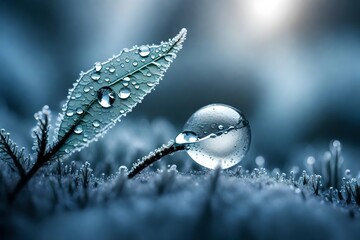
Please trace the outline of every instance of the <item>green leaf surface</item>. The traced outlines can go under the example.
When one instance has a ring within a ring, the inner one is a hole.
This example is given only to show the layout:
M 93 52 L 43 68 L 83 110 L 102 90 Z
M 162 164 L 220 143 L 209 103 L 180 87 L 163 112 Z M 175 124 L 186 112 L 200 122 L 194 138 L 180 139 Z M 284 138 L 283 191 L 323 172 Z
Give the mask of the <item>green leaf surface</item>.
M 60 157 L 78 151 L 87 146 L 90 142 L 95 141 L 102 136 L 135 106 L 142 101 L 145 96 L 152 91 L 159 82 L 181 48 L 187 33 L 186 29 L 182 29 L 178 35 L 166 42 L 163 42 L 159 45 L 151 45 L 135 46 L 130 49 L 123 49 L 120 54 L 102 63 L 95 63 L 94 67 L 85 73 L 81 73 L 79 78 L 74 85 L 74 88 L 69 91 L 68 99 L 59 118 L 59 127 L 57 133 L 57 142 L 54 150 L 54 157 Z

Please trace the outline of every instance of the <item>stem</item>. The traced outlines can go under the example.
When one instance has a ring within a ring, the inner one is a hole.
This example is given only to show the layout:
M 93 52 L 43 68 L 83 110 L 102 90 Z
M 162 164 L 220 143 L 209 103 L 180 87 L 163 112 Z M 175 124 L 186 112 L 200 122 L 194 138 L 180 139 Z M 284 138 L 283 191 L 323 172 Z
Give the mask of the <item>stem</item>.
M 22 189 L 29 181 L 42 166 L 53 158 L 53 157 L 62 147 L 73 133 L 73 132 L 76 127 L 81 121 L 83 117 L 80 117 L 64 136 L 63 136 L 61 140 L 51 147 L 49 151 L 45 152 L 41 148 L 39 154 L 35 163 L 31 169 L 22 177 L 16 185 L 14 189 L 10 194 L 8 200 L 11 205 L 14 201 L 17 195 Z M 86 111 L 88 110 L 95 101 L 94 99 L 90 104 L 91 105 L 87 106 Z
M 29 181 L 34 175 L 43 165 L 42 163 L 38 162 L 36 162 L 27 174 L 22 177 L 16 185 L 13 191 L 9 194 L 9 198 L 8 199 L 10 204 L 12 204 L 14 201 L 17 195 L 20 191 Z
M 15 166 L 18 170 L 20 176 L 22 179 L 25 175 L 25 171 L 21 164 L 19 159 L 17 155 L 16 154 L 16 149 L 14 152 L 10 144 L 7 143 L 7 141 L 11 141 L 1 134 L 0 133 L 1 142 L 2 142 L 5 149 L 5 152 L 9 155 L 13 162 Z
M 338 189 L 338 180 L 339 164 L 339 159 L 340 155 L 339 150 L 336 149 L 335 152 L 335 156 L 334 171 L 334 187 Z
M 132 169 L 128 172 L 128 178 L 130 179 L 132 178 L 139 173 L 148 166 L 150 165 L 164 156 L 171 154 L 177 151 L 184 150 L 185 150 L 186 146 L 177 144 L 172 141 L 170 141 L 167 146 L 166 144 L 160 148 L 156 149 L 154 153 L 151 153 L 143 158 L 133 165 Z

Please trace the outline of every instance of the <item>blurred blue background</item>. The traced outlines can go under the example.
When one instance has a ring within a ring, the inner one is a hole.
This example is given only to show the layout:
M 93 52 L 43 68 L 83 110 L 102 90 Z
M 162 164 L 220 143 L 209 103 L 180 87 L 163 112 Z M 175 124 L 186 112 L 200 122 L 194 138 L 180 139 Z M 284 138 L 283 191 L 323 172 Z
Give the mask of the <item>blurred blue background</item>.
M 170 135 L 179 132 L 190 115 L 199 108 L 210 103 L 225 103 L 240 109 L 249 119 L 253 133 L 251 150 L 246 162 L 251 165 L 255 156 L 264 155 L 268 167 L 289 167 L 294 164 L 302 165 L 307 154 L 315 155 L 326 149 L 331 139 L 338 139 L 342 142 L 346 161 L 359 169 L 360 117 L 360 1 L 324 0 L 228 0 L 224 1 L 162 0 L 148 1 L 144 0 L 122 1 L 109 0 L 69 1 L 56 1 L 34 0 L 30 1 L 0 0 L 0 127 L 12 133 L 14 140 L 27 147 L 31 146 L 30 128 L 34 125 L 33 114 L 46 104 L 55 112 L 59 112 L 69 89 L 82 71 L 92 68 L 95 61 L 104 61 L 124 48 L 144 44 L 156 43 L 174 36 L 184 27 L 188 29 L 188 37 L 178 57 L 155 92 L 151 94 L 123 120 L 125 127 L 133 121 L 140 123 L 139 118 L 149 122 L 162 118 L 172 125 Z M 116 128 L 124 129 L 120 123 Z

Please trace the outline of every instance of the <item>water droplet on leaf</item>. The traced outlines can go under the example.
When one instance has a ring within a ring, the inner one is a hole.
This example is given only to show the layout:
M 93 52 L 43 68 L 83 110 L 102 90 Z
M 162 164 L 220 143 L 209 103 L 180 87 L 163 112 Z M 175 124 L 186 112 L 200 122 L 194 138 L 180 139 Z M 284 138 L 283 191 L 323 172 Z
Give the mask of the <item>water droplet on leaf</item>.
M 124 88 L 121 88 L 119 94 L 118 93 L 119 98 L 124 99 L 126 99 L 130 96 L 131 92 L 129 88 L 125 87 L 122 87 Z
M 90 88 L 87 86 L 84 87 L 84 92 L 86 93 L 90 91 Z
M 75 114 L 71 111 L 69 111 L 65 114 L 69 117 L 70 117 L 74 115 Z
M 107 108 L 111 106 L 114 103 L 115 99 L 115 92 L 109 87 L 103 87 L 99 89 L 97 93 L 97 97 L 99 104 L 103 107 Z
M 96 62 L 94 65 L 95 69 L 96 72 L 100 72 L 102 68 L 102 64 L 100 62 Z
M 150 51 L 149 47 L 148 47 L 144 45 L 140 47 L 139 50 L 139 54 L 141 57 L 145 57 L 149 56 L 150 52 Z
M 95 81 L 99 80 L 100 79 L 100 75 L 96 73 L 93 73 L 91 76 L 91 78 Z
M 77 134 L 81 134 L 83 131 L 83 129 L 81 125 L 79 125 L 75 128 L 74 132 Z
M 94 120 L 93 123 L 94 128 L 95 127 L 99 127 L 100 126 L 100 122 L 98 120 Z
M 77 108 L 76 113 L 80 115 L 81 113 L 82 115 L 83 111 L 81 108 Z
M 109 69 L 110 74 L 111 73 L 114 73 L 115 71 L 115 69 L 112 65 Z

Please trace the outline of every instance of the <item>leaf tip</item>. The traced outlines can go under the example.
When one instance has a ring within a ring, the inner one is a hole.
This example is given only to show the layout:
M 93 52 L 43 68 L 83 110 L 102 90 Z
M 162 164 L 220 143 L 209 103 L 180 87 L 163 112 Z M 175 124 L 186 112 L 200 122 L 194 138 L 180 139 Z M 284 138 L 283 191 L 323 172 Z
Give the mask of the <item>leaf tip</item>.
M 182 28 L 178 34 L 174 37 L 174 41 L 178 44 L 182 44 L 186 39 L 187 34 L 187 30 L 186 28 Z

